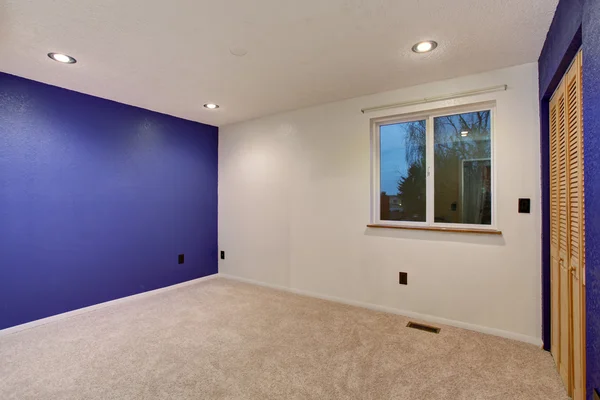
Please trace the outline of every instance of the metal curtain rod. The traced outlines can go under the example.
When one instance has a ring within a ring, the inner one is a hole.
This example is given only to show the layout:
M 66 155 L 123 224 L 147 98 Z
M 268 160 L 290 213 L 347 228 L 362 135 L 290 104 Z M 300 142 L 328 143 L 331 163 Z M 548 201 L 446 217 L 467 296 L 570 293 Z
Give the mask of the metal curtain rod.
M 500 85 L 481 89 L 468 91 L 445 95 L 434 97 L 430 97 L 417 100 L 410 101 L 398 103 L 366 108 L 361 109 L 362 114 L 366 113 L 382 110 L 427 103 L 437 101 L 453 99 L 465 97 L 475 95 L 489 93 L 499 91 L 506 91 L 508 87 L 507 85 Z

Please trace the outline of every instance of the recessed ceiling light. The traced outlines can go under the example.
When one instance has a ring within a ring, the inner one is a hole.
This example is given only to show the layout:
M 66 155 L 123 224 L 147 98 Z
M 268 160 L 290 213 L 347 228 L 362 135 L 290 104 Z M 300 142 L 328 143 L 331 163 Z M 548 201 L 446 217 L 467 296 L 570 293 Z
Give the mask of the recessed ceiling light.
M 433 50 L 438 46 L 437 42 L 433 41 L 424 41 L 416 44 L 412 47 L 412 51 L 416 53 L 424 53 L 429 52 Z
M 465 130 L 466 131 L 461 131 L 461 136 L 463 137 L 467 137 L 469 132 Z
M 69 64 L 73 64 L 77 62 L 75 58 L 72 57 L 61 53 L 54 53 L 50 52 L 52 53 L 48 53 L 48 57 L 58 62 Z
M 212 103 L 206 103 L 208 104 L 204 104 L 204 107 L 208 109 L 215 109 L 219 108 L 219 105 Z

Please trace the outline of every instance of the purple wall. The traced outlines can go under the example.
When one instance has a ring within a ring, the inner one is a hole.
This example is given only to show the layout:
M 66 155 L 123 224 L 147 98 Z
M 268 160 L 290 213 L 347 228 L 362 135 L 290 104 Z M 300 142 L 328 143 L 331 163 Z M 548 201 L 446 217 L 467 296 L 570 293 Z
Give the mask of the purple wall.
M 593 399 L 593 388 L 600 388 L 600 188 L 600 45 L 600 0 L 561 0 L 556 13 L 539 60 L 541 113 L 542 166 L 544 203 L 544 213 L 548 216 L 548 149 L 547 100 L 554 90 L 578 48 L 582 45 L 583 49 L 584 144 L 586 228 L 586 293 L 587 307 L 586 311 L 587 333 L 587 395 L 589 400 Z M 543 271 L 544 277 L 544 305 L 549 304 L 549 269 L 547 236 L 549 231 L 546 221 L 543 230 L 545 236 L 544 243 Z M 549 307 L 544 308 L 544 342 L 549 346 L 550 340 L 549 332 L 550 328 Z
M 217 160 L 218 132 L 217 128 L 90 96 L 0 73 L 0 329 L 106 301 L 217 273 Z M 185 264 L 177 264 L 179 253 L 185 253 Z
M 587 367 L 588 395 L 591 400 L 591 388 L 600 388 L 600 0 L 585 0 L 583 11 L 583 25 L 582 34 L 583 38 L 584 134 L 584 165 L 586 221 L 586 284 L 587 306 L 586 316 L 587 320 Z
M 549 179 L 549 100 L 581 45 L 581 26 L 582 0 L 564 0 L 559 3 L 540 56 L 539 61 L 540 120 L 541 130 L 541 165 L 542 187 L 542 212 L 544 216 L 550 216 L 550 203 L 549 196 L 550 190 Z M 550 350 L 551 342 L 550 255 L 550 218 L 542 218 L 542 270 L 543 312 L 542 316 L 544 349 Z
M 561 0 L 558 5 L 555 15 L 545 41 L 539 60 L 539 72 L 540 98 L 551 96 L 581 45 L 581 28 L 583 0 Z

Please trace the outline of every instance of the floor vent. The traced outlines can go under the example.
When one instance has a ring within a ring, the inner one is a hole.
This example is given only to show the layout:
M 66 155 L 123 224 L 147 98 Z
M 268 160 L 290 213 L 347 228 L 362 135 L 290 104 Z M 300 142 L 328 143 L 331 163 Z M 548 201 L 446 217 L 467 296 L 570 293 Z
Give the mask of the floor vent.
M 413 322 L 408 322 L 407 327 L 424 331 L 437 334 L 441 331 L 441 328 L 434 327 Z

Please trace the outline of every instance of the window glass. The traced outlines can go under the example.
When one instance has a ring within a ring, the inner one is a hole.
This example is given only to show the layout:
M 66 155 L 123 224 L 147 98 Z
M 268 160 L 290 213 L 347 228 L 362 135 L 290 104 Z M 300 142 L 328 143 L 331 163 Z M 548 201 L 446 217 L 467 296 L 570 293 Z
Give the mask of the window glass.
M 434 119 L 434 223 L 449 223 L 491 225 L 492 216 L 492 189 L 491 180 L 492 174 L 491 151 L 491 115 L 490 110 L 436 117 Z
M 417 121 L 384 125 L 380 126 L 380 219 L 390 221 L 411 221 L 426 222 L 426 120 Z

